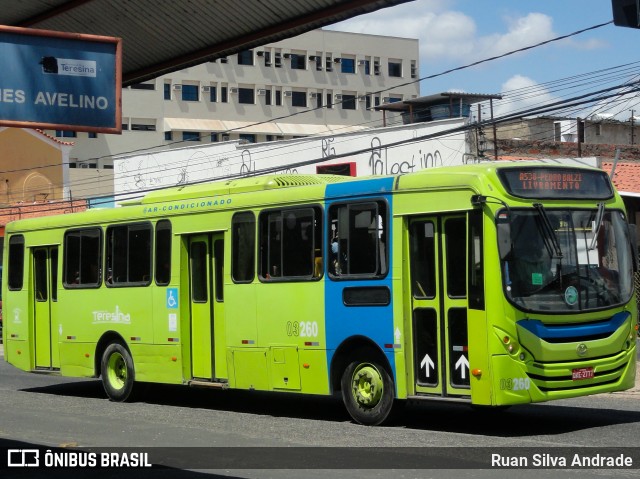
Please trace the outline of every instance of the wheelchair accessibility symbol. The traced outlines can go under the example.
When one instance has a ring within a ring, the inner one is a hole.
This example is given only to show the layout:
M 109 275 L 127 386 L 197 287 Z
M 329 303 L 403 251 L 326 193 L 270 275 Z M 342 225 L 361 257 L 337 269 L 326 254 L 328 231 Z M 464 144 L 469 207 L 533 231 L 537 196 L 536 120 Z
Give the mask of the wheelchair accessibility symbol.
M 168 309 L 177 309 L 178 307 L 178 289 L 176 288 L 168 288 L 167 291 L 167 299 L 166 303 Z

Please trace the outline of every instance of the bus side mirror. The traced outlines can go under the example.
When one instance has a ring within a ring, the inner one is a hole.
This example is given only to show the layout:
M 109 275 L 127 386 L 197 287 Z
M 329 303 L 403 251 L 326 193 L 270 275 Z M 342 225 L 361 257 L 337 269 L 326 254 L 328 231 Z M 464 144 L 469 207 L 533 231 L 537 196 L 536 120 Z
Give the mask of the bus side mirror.
M 639 267 L 638 262 L 638 239 L 637 224 L 628 224 L 629 237 L 631 245 L 632 254 L 633 262 L 633 267 L 634 273 L 637 272 Z
M 512 247 L 511 234 L 511 226 L 509 221 L 497 223 L 498 244 L 500 259 L 504 260 L 508 257 L 511 252 Z

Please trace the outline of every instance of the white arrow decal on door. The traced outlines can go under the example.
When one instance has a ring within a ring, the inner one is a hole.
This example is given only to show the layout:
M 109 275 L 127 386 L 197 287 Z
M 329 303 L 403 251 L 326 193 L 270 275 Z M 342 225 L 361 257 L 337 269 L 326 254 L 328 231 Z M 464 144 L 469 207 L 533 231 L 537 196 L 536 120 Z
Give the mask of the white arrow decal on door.
M 421 368 L 425 368 L 425 371 L 426 377 L 430 377 L 430 369 L 435 367 L 434 363 L 431 359 L 429 355 L 427 353 L 423 359 L 420 364 Z
M 467 359 L 464 355 L 462 355 L 455 365 L 455 369 L 461 368 L 461 378 L 464 379 L 466 378 L 466 371 L 469 367 L 469 363 Z

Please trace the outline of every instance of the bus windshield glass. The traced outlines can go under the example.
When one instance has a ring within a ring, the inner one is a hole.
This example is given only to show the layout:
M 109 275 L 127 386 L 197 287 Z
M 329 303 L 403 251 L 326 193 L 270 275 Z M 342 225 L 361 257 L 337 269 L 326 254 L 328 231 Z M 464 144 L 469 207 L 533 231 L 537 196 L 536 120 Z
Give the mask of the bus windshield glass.
M 521 309 L 537 312 L 569 312 L 594 310 L 621 304 L 630 300 L 633 288 L 633 266 L 626 222 L 621 211 L 604 211 L 600 208 L 585 210 L 553 210 L 537 205 L 535 209 L 512 209 L 509 218 L 504 214 L 499 215 L 498 222 L 509 222 L 509 230 L 499 229 L 500 234 L 510 234 L 511 250 L 502 260 L 503 280 L 508 299 Z

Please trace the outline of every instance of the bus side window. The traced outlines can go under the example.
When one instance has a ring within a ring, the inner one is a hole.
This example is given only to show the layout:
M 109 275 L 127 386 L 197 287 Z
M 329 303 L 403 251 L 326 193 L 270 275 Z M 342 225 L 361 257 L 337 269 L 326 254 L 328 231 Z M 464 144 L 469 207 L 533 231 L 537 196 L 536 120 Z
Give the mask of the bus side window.
M 277 279 L 282 279 L 296 281 L 320 278 L 322 274 L 322 249 L 321 240 L 322 212 L 319 207 L 306 207 L 267 211 L 261 213 L 259 221 L 260 227 L 260 245 L 259 274 L 261 279 L 267 281 Z
M 8 286 L 9 290 L 21 290 L 23 286 L 24 270 L 24 257 L 25 241 L 23 235 L 13 235 L 9 241 L 9 258 L 8 281 Z
M 159 220 L 156 226 L 155 253 L 155 280 L 157 285 L 164 286 L 169 284 L 171 277 L 171 223 L 167 220 Z
M 80 287 L 99 287 L 101 280 L 101 274 L 100 267 L 102 260 L 102 230 L 99 228 L 86 228 L 88 229 L 70 230 L 65 233 L 64 244 L 63 273 L 63 282 L 65 286 Z
M 241 212 L 234 215 L 232 221 L 232 278 L 235 283 L 251 283 L 254 279 L 255 241 L 255 217 L 253 212 Z
M 387 274 L 388 266 L 387 238 L 388 232 L 386 203 L 382 201 L 343 204 L 330 206 L 329 217 L 330 226 L 329 230 L 331 250 L 329 268 L 331 276 L 338 277 L 350 276 L 371 277 L 381 277 Z

